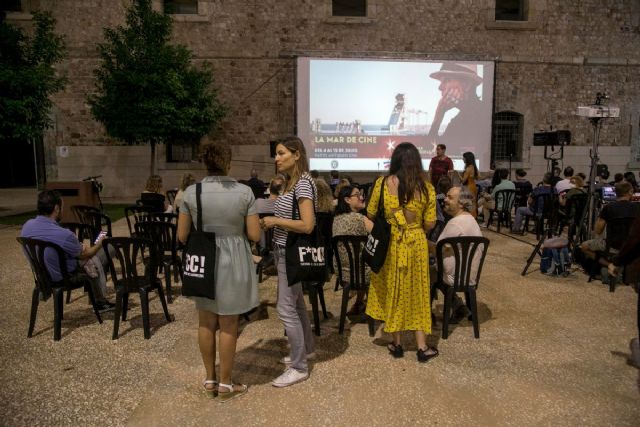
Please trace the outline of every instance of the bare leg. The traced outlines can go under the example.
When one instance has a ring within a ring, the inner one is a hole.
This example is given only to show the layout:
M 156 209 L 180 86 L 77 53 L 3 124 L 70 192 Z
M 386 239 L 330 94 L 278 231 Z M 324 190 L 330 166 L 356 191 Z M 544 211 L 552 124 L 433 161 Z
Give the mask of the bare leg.
M 393 343 L 396 347 L 397 346 L 401 344 L 401 337 L 400 332 L 393 332 L 392 335 L 393 339 Z
M 220 383 L 227 384 L 231 384 L 231 374 L 233 367 L 236 349 L 238 326 L 238 315 L 219 315 L 220 333 L 219 344 L 220 364 Z
M 198 341 L 201 355 L 206 372 L 206 380 L 215 380 L 216 343 L 215 338 L 216 331 L 218 320 L 218 315 L 204 310 L 198 310 L 199 316 Z M 207 384 L 207 389 L 213 389 L 213 384 Z

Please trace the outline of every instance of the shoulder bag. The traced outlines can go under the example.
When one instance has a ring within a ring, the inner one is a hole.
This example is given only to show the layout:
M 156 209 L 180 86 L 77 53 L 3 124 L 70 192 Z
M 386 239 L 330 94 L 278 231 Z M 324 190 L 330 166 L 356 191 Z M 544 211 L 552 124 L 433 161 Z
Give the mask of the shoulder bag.
M 384 189 L 386 177 L 382 180 L 376 216 L 374 219 L 374 225 L 372 230 L 368 237 L 366 244 L 364 248 L 363 257 L 364 262 L 368 265 L 374 273 L 378 273 L 381 269 L 385 262 L 389 244 L 391 231 L 391 226 L 386 220 L 384 214 Z
M 190 233 L 185 247 L 183 251 L 183 263 L 182 296 L 192 296 L 203 297 L 215 300 L 215 269 L 216 245 L 215 232 L 203 232 L 201 195 L 202 189 L 202 184 L 197 182 L 196 187 L 197 221 L 196 229 Z
M 325 260 L 325 238 L 320 233 L 317 223 L 310 234 L 299 233 L 288 231 L 285 252 L 285 261 L 288 285 L 291 286 L 299 282 L 322 282 L 326 281 L 328 274 L 327 264 Z M 294 188 L 293 192 L 292 211 L 291 219 L 296 220 L 296 212 L 298 205 Z M 315 199 L 315 191 L 312 184 L 313 196 Z M 314 218 L 315 216 L 315 202 L 312 200 L 314 208 Z

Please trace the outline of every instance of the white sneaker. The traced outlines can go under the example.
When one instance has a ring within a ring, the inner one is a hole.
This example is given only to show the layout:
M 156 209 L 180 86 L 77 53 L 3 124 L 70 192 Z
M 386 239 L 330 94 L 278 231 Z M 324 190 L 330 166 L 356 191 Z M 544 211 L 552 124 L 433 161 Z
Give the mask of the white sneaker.
M 309 378 L 309 372 L 301 372 L 293 368 L 289 367 L 280 376 L 271 382 L 272 386 L 277 387 L 285 387 L 290 386 L 297 383 L 305 380 Z
M 285 356 L 279 360 L 279 362 L 286 365 L 290 365 L 291 364 L 291 360 L 290 356 Z M 315 352 L 311 352 L 313 353 L 308 353 L 306 356 L 308 361 L 309 360 L 314 359 L 316 355 L 315 356 Z

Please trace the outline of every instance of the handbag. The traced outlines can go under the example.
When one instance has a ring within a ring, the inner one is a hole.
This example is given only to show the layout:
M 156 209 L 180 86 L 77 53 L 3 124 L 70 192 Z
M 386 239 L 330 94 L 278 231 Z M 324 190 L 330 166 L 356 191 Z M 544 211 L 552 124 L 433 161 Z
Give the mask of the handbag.
M 185 247 L 183 251 L 183 264 L 182 295 L 202 297 L 215 300 L 215 269 L 216 245 L 215 232 L 203 232 L 201 195 L 202 189 L 202 184 L 197 182 L 196 187 L 197 221 L 196 229 L 190 233 Z
M 363 261 L 368 265 L 374 273 L 378 273 L 381 269 L 385 262 L 389 244 L 391 231 L 391 226 L 386 220 L 384 216 L 384 188 L 386 176 L 382 181 L 376 216 L 375 215 L 373 229 L 369 234 L 364 248 L 363 257 Z
M 288 232 L 285 250 L 285 260 L 288 285 L 291 286 L 299 282 L 323 282 L 327 280 L 328 272 L 327 264 L 325 258 L 325 239 L 320 233 L 317 223 L 310 234 L 298 233 L 290 231 Z M 292 214 L 291 219 L 296 220 L 297 201 L 294 188 L 293 193 Z M 314 204 L 314 217 L 315 215 L 315 202 Z M 315 189 L 313 195 L 315 200 Z

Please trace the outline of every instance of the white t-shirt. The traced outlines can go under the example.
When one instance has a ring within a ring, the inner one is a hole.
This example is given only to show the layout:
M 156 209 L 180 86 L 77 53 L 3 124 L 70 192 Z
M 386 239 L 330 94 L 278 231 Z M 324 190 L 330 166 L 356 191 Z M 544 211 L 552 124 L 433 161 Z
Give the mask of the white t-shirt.
M 473 216 L 467 213 L 463 213 L 456 216 L 449 221 L 439 236 L 438 241 L 447 238 L 464 236 L 475 237 L 483 237 L 481 230 Z M 446 284 L 453 285 L 455 268 L 455 257 L 452 255 L 444 258 L 443 262 L 444 268 L 444 273 L 443 277 Z M 475 285 L 475 279 L 481 257 L 480 247 L 478 248 L 472 262 L 472 270 L 470 283 Z
M 564 179 L 560 181 L 555 185 L 555 191 L 558 195 L 559 194 L 572 188 L 574 188 L 574 186 L 570 181 L 570 179 Z

